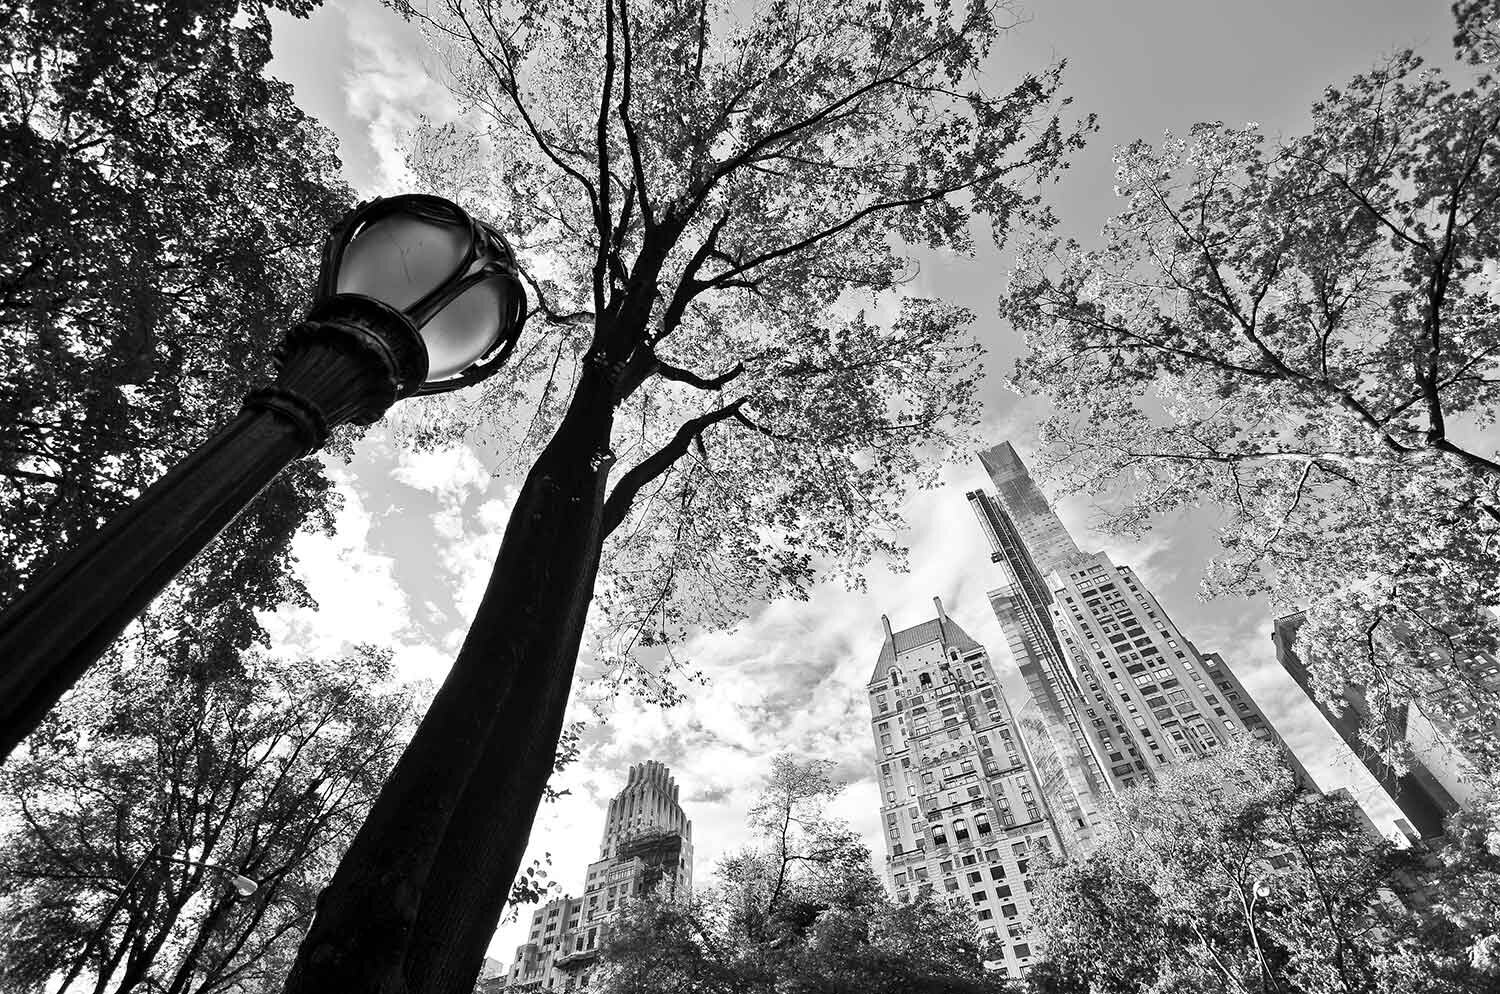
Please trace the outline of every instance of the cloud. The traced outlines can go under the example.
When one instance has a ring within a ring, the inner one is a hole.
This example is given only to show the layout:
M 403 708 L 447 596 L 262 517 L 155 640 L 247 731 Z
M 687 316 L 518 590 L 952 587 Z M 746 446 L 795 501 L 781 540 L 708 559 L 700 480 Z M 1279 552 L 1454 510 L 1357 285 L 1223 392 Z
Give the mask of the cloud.
M 348 66 L 343 84 L 347 115 L 364 128 L 364 140 L 356 146 L 371 159 L 365 192 L 386 195 L 405 192 L 412 186 L 412 177 L 404 159 L 409 136 L 424 117 L 442 121 L 456 115 L 452 97 L 439 81 L 432 57 L 416 29 L 382 4 L 344 4 Z
M 333 536 L 302 532 L 294 538 L 292 548 L 297 571 L 317 605 L 316 609 L 285 605 L 262 618 L 276 652 L 336 656 L 358 642 L 394 646 L 401 643 L 410 623 L 407 596 L 394 576 L 394 561 L 389 557 L 371 553 L 367 546 L 373 518 L 341 467 L 332 464 L 327 470 L 344 497 Z

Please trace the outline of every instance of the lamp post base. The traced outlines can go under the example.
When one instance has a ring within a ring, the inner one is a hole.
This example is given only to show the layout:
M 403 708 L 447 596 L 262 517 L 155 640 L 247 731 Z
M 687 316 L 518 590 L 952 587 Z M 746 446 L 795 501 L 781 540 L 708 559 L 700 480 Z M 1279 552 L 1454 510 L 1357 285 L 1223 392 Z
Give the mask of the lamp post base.
M 240 414 L 138 497 L 132 505 L 39 576 L 0 618 L 0 762 L 38 725 L 47 712 L 151 601 L 288 463 L 321 447 L 333 426 L 376 421 L 398 398 L 414 392 L 427 375 L 427 353 L 416 331 L 398 312 L 367 298 L 340 296 L 328 299 L 289 333 L 279 356 L 276 385 L 250 393 Z

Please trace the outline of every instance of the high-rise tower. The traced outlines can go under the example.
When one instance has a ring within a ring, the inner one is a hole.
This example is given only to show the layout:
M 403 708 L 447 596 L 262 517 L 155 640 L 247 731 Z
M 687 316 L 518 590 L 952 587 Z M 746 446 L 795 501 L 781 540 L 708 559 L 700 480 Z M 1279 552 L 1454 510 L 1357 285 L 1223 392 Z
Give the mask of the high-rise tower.
M 1105 553 L 1082 553 L 1011 445 L 1005 442 L 978 454 L 997 491 L 993 497 L 976 490 L 967 496 L 993 551 L 991 560 L 1006 567 L 1007 584 L 989 593 L 991 604 L 1039 713 L 1038 727 L 1047 729 L 1079 808 L 1091 818 L 1107 793 L 1129 786 L 1160 764 L 1213 752 L 1227 732 L 1247 731 L 1267 738 L 1276 735 L 1219 656 L 1199 654 L 1129 567 L 1114 565 Z
M 1037 768 L 996 679 L 987 652 L 948 616 L 936 598 L 937 618 L 897 632 L 883 616 L 884 640 L 868 688 L 879 767 L 888 882 L 899 899 L 906 900 L 924 888 L 966 898 L 973 904 L 982 931 L 1002 948 L 1004 965 L 1013 976 L 1021 973 L 1033 954 L 1030 923 L 1031 861 L 1041 853 L 1062 848 L 1056 816 L 1040 786 Z
M 991 561 L 1005 566 L 1009 583 L 988 593 L 988 600 L 1006 638 L 1010 654 L 1031 696 L 1022 727 L 1045 769 L 1044 785 L 1055 804 L 1069 813 L 1063 827 L 1065 845 L 1069 835 L 1080 846 L 1087 848 L 1099 816 L 1099 800 L 1111 790 L 1103 771 L 1104 745 L 1100 730 L 1080 717 L 1087 706 L 1083 690 L 1070 670 L 1052 616 L 1050 587 L 1034 563 L 1011 517 L 988 495 L 976 490 L 966 495 L 992 547 Z M 1047 530 L 1055 536 L 1061 529 L 1060 521 Z
M 1010 443 L 1005 442 L 978 453 L 978 458 L 990 477 L 998 498 L 1040 574 L 1045 577 L 1063 563 L 1079 555 L 1079 549 L 1041 490 Z
M 678 802 L 679 789 L 665 766 L 653 760 L 631 766 L 626 784 L 608 805 L 599 859 L 588 867 L 583 896 L 554 898 L 533 912 L 527 942 L 517 948 L 515 960 L 500 991 L 585 990 L 609 919 L 625 899 L 656 891 L 685 896 L 692 892 L 692 827 Z

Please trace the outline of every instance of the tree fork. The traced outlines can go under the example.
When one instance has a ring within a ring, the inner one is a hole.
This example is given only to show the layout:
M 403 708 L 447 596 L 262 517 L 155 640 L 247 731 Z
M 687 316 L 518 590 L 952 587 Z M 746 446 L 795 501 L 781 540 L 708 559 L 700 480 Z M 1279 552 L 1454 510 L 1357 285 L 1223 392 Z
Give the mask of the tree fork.
M 286 994 L 322 994 L 328 990 L 396 994 L 429 989 L 406 984 L 406 960 L 425 894 L 441 901 L 456 896 L 431 891 L 436 867 L 447 878 L 456 860 L 466 874 L 474 872 L 474 852 L 455 853 L 444 842 L 455 820 L 472 809 L 463 798 L 477 771 L 484 768 L 492 732 L 522 673 L 531 687 L 536 679 L 562 681 L 565 702 L 572 657 L 561 675 L 557 671 L 568 632 L 579 632 L 589 602 L 600 545 L 600 512 L 608 462 L 599 456 L 606 451 L 612 422 L 611 381 L 606 364 L 590 360 L 567 416 L 527 476 L 509 520 L 489 584 L 456 662 L 318 903 L 318 910 L 284 988 Z M 495 790 L 490 780 L 473 785 L 481 793 Z M 518 765 L 532 764 L 542 750 L 535 750 Z M 497 757 L 507 767 L 516 756 Z M 539 801 L 544 774 L 534 790 Z M 570 636 L 575 656 L 579 635 Z M 501 894 L 508 893 L 513 866 Z

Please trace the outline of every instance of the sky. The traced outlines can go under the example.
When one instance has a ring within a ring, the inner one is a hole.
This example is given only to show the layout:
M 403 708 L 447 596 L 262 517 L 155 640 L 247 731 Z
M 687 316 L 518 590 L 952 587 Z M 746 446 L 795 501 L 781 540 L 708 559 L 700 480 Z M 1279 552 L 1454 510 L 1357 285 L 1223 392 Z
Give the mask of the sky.
M 881 645 L 883 613 L 897 630 L 933 617 L 933 596 L 1008 671 L 1005 644 L 983 594 L 1005 581 L 989 556 L 963 494 L 988 484 L 976 460 L 945 468 L 940 488 L 915 495 L 905 508 L 912 568 L 907 574 L 872 573 L 863 592 L 820 586 L 808 602 L 768 604 L 735 632 L 700 635 L 684 651 L 711 679 L 670 711 L 625 700 L 585 735 L 580 760 L 558 780 L 568 795 L 544 806 L 532 833 L 532 854 L 552 853 L 552 879 L 575 895 L 602 836 L 604 804 L 621 787 L 629 764 L 652 757 L 671 766 L 693 825 L 697 880 L 707 878 L 720 855 L 745 843 L 744 818 L 774 753 L 831 758 L 847 787 L 832 809 L 864 834 L 878 862 L 884 857 L 865 684 Z M 1409 46 L 1447 64 L 1452 31 L 1447 0 L 1055 0 L 1017 6 L 1019 24 L 999 42 L 991 71 L 998 82 L 1064 57 L 1069 62 L 1065 88 L 1079 111 L 1098 114 L 1100 128 L 1049 196 L 1067 233 L 1088 245 L 1115 209 L 1112 149 L 1139 137 L 1154 141 L 1199 121 L 1258 122 L 1270 136 L 1298 133 L 1320 91 Z M 357 641 L 392 646 L 403 677 L 441 681 L 485 584 L 517 483 L 494 475 L 473 449 L 419 454 L 398 443 L 398 430 L 379 425 L 357 445 L 352 460 L 328 462 L 344 499 L 335 537 L 299 536 L 299 568 L 319 606 L 316 610 L 283 608 L 267 625 L 284 651 L 332 652 Z M 441 120 L 454 113 L 417 35 L 393 13 L 366 0 L 332 0 L 306 20 L 274 15 L 272 74 L 293 84 L 298 104 L 337 134 L 346 177 L 360 195 L 406 192 L 403 144 L 422 116 Z M 1197 588 L 1216 543 L 1210 511 L 1175 516 L 1136 540 L 1098 532 L 1086 499 L 1059 500 L 1058 511 L 1083 549 L 1098 549 L 1133 567 L 1200 650 L 1221 652 L 1324 789 L 1347 785 L 1384 829 L 1395 811 L 1273 658 L 1270 608 L 1258 601 L 1224 598 L 1204 603 Z M 1007 264 L 1004 254 L 988 250 L 969 260 L 927 262 L 913 291 L 963 304 L 978 313 L 988 369 L 1003 371 L 1020 349 L 1016 335 L 994 315 Z M 985 436 L 992 444 L 1009 439 L 1028 457 L 1046 409 L 1038 400 L 1015 397 L 993 373 L 983 393 Z M 497 933 L 490 955 L 508 964 L 525 924 L 509 923 Z M 1014 709 L 1025 703 L 1012 667 L 1008 684 Z

